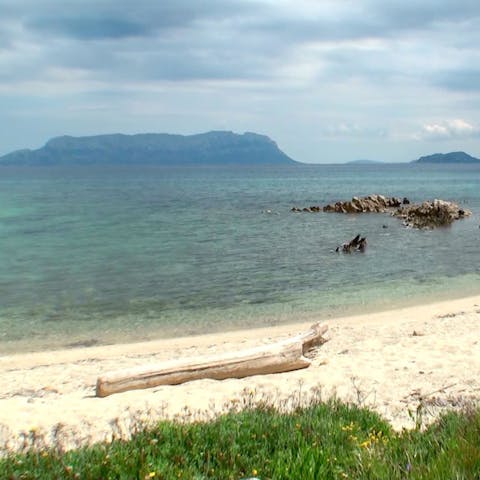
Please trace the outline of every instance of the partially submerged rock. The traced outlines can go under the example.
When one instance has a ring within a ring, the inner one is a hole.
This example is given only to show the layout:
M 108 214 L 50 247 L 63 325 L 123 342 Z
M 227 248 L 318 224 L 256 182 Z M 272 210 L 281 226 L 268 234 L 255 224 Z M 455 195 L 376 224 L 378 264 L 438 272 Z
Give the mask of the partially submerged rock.
M 471 215 L 471 211 L 460 208 L 457 203 L 436 199 L 432 201 L 426 201 L 420 204 L 406 205 L 393 212 L 393 215 L 402 218 L 406 226 L 414 228 L 427 229 L 451 225 L 454 221 L 465 217 Z
M 322 210 L 320 206 L 310 206 L 308 207 L 301 208 L 297 207 L 292 207 L 291 211 L 294 212 L 308 212 L 310 213 L 323 211 Z
M 423 229 L 430 229 L 449 225 L 454 221 L 465 217 L 471 215 L 470 211 L 459 207 L 456 203 L 437 199 L 430 201 L 426 201 L 420 204 L 412 204 L 408 198 L 391 197 L 376 194 L 363 197 L 354 197 L 349 201 L 341 201 L 324 206 L 323 208 L 319 206 L 311 206 L 302 208 L 294 207 L 290 210 L 293 212 L 329 212 L 350 214 L 363 213 L 384 213 L 388 212 L 404 220 L 404 224 L 409 227 Z
M 402 205 L 402 200 L 396 197 L 386 197 L 382 195 L 370 195 L 366 197 L 353 197 L 351 201 L 336 202 L 335 204 L 330 204 L 323 207 L 323 212 L 350 213 L 355 213 L 386 212 L 393 208 L 398 207 Z M 404 198 L 403 203 L 409 203 L 408 199 Z

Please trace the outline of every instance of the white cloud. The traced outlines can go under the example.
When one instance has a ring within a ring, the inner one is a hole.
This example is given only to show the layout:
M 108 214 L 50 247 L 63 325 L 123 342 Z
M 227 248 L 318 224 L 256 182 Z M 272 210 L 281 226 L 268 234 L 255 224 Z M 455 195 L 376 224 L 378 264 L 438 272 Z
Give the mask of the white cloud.
M 454 119 L 452 120 L 448 120 L 437 123 L 425 124 L 423 126 L 421 134 L 417 136 L 417 139 L 428 140 L 447 140 L 461 138 L 468 138 L 480 136 L 480 128 L 462 119 Z
M 329 125 L 323 129 L 323 132 L 326 137 L 337 138 L 356 137 L 383 138 L 387 136 L 388 132 L 385 128 L 368 126 L 362 126 L 356 123 L 342 122 L 341 123 Z

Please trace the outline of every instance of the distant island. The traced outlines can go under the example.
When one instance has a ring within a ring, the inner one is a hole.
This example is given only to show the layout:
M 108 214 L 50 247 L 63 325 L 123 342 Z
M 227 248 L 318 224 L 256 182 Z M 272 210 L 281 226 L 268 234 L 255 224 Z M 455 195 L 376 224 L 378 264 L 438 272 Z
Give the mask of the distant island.
M 412 163 L 434 163 L 438 164 L 457 163 L 479 163 L 480 159 L 473 157 L 466 153 L 461 151 L 459 152 L 452 152 L 444 154 L 438 153 L 426 156 L 423 156 L 418 159 L 413 161 Z
M 60 166 L 127 165 L 192 166 L 253 165 L 285 165 L 297 163 L 278 148 L 277 144 L 267 136 L 249 132 L 238 134 L 227 131 L 212 131 L 207 133 L 187 136 L 161 133 L 138 134 L 134 135 L 114 134 L 81 137 L 63 136 L 51 139 L 42 147 L 36 150 L 18 150 L 0 157 L 0 165 L 17 166 Z

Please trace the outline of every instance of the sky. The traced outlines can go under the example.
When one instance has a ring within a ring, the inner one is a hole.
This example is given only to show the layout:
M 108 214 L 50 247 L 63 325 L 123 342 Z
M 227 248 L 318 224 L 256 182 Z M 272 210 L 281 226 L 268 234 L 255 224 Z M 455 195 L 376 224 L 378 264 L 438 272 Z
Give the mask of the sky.
M 39 148 L 51 137 L 66 135 L 82 136 L 109 133 L 175 133 L 188 135 L 212 130 L 249 131 L 267 135 L 294 160 L 310 163 L 336 163 L 362 159 L 396 162 L 410 161 L 426 154 L 462 150 L 480 158 L 480 1 L 472 0 L 39 0 L 0 0 L 0 155 L 22 148 Z

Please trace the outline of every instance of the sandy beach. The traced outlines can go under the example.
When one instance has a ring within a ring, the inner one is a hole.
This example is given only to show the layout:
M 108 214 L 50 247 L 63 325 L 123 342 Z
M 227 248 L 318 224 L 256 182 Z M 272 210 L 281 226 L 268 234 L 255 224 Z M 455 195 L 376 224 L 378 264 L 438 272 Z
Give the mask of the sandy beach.
M 207 417 L 217 413 L 243 395 L 256 398 L 266 397 L 280 403 L 293 394 L 306 400 L 309 396 L 321 394 L 324 399 L 334 394 L 342 400 L 355 402 L 372 408 L 389 420 L 395 428 L 412 428 L 415 424 L 415 413 L 421 403 L 424 421 L 430 421 L 445 409 L 458 407 L 480 399 L 480 296 L 406 308 L 372 314 L 328 320 L 327 342 L 318 349 L 309 368 L 287 373 L 222 380 L 200 380 L 174 386 L 164 386 L 115 394 L 105 398 L 95 398 L 96 378 L 105 372 L 168 360 L 244 349 L 281 340 L 307 329 L 311 322 L 273 327 L 131 344 L 72 349 L 60 351 L 0 356 L 0 449 L 20 449 L 29 438 L 39 442 L 61 441 L 61 447 L 67 449 L 77 445 L 110 439 L 114 436 L 128 436 L 132 418 L 152 421 L 156 419 L 190 415 Z

